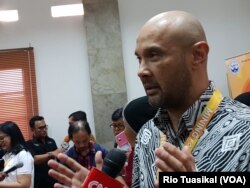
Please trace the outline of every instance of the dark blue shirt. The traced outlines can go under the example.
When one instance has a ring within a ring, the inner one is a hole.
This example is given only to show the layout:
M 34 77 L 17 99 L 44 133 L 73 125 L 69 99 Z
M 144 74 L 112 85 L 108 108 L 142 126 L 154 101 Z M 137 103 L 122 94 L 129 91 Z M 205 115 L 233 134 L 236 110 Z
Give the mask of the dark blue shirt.
M 73 146 L 66 152 L 66 156 L 67 155 L 72 158 L 86 168 L 91 169 L 89 168 L 94 167 L 96 166 L 95 161 L 95 155 L 97 151 L 101 151 L 102 152 L 102 156 L 103 160 L 104 158 L 107 154 L 108 153 L 107 149 L 103 146 L 95 143 L 91 143 L 89 149 L 89 153 L 85 156 L 79 156 L 79 154 L 76 150 L 75 146 Z

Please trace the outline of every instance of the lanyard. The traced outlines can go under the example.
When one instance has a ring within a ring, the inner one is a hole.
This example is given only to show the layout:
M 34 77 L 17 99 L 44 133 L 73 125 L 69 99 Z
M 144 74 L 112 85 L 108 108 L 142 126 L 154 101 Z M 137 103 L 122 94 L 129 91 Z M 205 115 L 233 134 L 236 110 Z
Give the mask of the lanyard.
M 200 137 L 201 137 L 210 121 L 212 117 L 216 111 L 219 105 L 223 98 L 221 92 L 217 89 L 215 89 L 212 96 L 196 122 L 185 143 L 189 148 L 190 151 L 192 152 L 196 145 Z

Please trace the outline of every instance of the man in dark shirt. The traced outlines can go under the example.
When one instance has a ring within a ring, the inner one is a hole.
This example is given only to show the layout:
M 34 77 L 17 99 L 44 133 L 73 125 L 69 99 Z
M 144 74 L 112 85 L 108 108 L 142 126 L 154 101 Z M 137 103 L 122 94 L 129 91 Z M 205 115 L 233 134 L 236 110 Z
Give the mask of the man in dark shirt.
M 52 177 L 48 175 L 48 172 L 49 168 L 47 164 L 47 161 L 56 157 L 58 153 L 62 152 L 65 150 L 63 149 L 58 149 L 54 139 L 48 137 L 47 133 L 47 129 L 48 127 L 43 117 L 41 116 L 35 116 L 30 119 L 29 125 L 33 133 L 33 139 L 27 141 L 27 145 L 32 154 L 34 158 L 35 169 L 34 188 L 53 188 L 55 181 Z

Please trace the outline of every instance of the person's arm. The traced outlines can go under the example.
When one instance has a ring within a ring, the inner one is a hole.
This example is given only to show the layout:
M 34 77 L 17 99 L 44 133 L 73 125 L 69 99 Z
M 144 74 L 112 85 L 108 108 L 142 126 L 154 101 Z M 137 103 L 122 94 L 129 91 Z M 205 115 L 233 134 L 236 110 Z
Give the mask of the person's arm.
M 36 165 L 40 164 L 45 163 L 50 159 L 52 158 L 52 154 L 50 154 L 50 152 L 47 153 L 39 155 L 35 155 L 34 158 L 34 164 Z
M 59 153 L 61 153 L 65 151 L 64 149 L 60 148 L 59 148 L 55 150 L 54 151 L 45 153 L 46 154 L 36 155 L 34 157 L 34 163 L 35 165 L 45 163 L 49 160 L 51 159 L 55 159 Z
M 0 187 L 3 188 L 30 188 L 31 180 L 31 175 L 29 174 L 24 174 L 20 175 L 17 175 L 17 182 L 3 182 L 5 181 L 0 182 Z

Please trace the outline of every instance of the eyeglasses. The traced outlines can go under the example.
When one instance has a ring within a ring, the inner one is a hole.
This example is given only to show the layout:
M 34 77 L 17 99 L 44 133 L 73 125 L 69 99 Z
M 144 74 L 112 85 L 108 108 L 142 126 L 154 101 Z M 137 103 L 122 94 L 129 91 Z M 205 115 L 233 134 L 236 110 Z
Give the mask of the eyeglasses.
M 116 124 L 112 123 L 111 125 L 110 123 L 110 127 L 114 129 L 120 129 L 118 130 L 124 129 L 124 125 L 122 124 Z
M 43 125 L 45 126 L 38 127 L 37 130 L 41 131 L 48 128 L 48 125 Z

